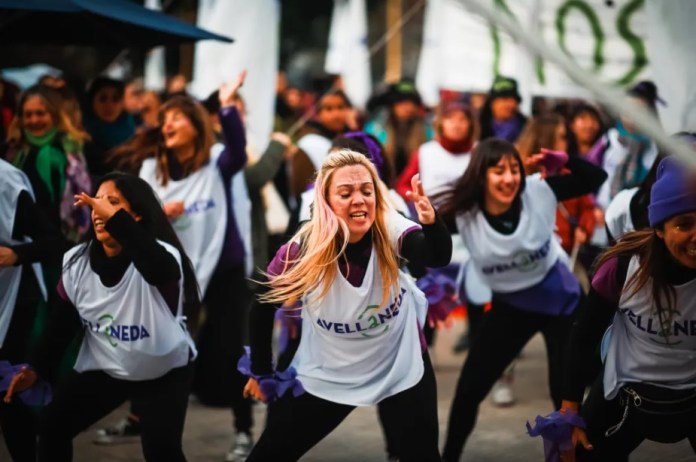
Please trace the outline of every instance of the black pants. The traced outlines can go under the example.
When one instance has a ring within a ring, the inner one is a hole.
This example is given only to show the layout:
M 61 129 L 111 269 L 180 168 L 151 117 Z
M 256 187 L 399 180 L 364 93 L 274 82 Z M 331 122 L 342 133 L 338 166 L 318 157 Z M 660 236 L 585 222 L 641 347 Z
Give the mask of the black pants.
M 0 349 L 0 360 L 6 360 L 14 365 L 27 362 L 27 353 L 32 348 L 31 341 L 41 335 L 41 323 L 37 323 L 37 315 L 41 309 L 47 310 L 47 304 L 42 299 L 39 285 L 31 265 L 23 265 L 21 280 L 14 310 L 3 345 Z M 15 396 L 11 404 L 6 404 L 2 399 L 6 393 L 0 393 L 0 424 L 7 448 L 14 462 L 36 462 L 36 440 L 38 428 L 36 414 L 32 408 L 23 404 L 20 398 Z
M 246 462 L 259 462 L 274 461 L 281 462 L 297 460 L 337 427 L 352 411 L 355 407 L 325 400 L 304 392 L 298 398 L 288 394 L 271 405 L 266 428 Z M 401 461 L 439 461 L 437 403 L 435 377 L 427 352 L 423 357 L 425 369 L 423 377 L 418 384 L 411 388 L 383 400 L 380 404 L 382 411 L 391 416 L 383 424 L 390 425 L 395 424 L 400 426 L 394 432 L 401 437 Z
M 620 402 L 619 395 L 609 402 L 604 396 L 603 375 L 600 373 L 583 405 L 581 413 L 587 424 L 586 434 L 594 449 L 586 452 L 582 447 L 578 447 L 577 462 L 622 461 L 627 461 L 629 454 L 639 446 L 646 438 L 645 430 L 635 410 L 630 409 L 626 419 L 617 432 L 608 437 L 604 435 L 608 429 L 617 424 L 622 420 L 624 409 Z M 674 442 L 687 436 L 696 454 L 696 410 L 676 417 L 655 415 L 654 420 L 649 429 L 651 433 L 659 435 L 660 439 L 670 439 L 670 434 L 675 436 Z M 662 396 L 662 400 L 670 400 L 669 396 Z
M 492 310 L 486 314 L 472 344 L 460 375 L 450 413 L 446 442 L 443 454 L 443 461 L 458 461 L 463 450 L 464 445 L 475 424 L 479 406 L 508 365 L 516 358 L 522 349 L 537 332 L 542 332 L 546 344 L 548 363 L 548 377 L 552 400 L 556 409 L 560 408 L 562 381 L 562 361 L 566 343 L 572 323 L 572 316 L 556 316 L 540 314 L 520 310 L 494 300 Z
M 56 391 L 53 401 L 46 409 L 41 419 L 39 434 L 38 462 L 67 462 L 73 460 L 72 440 L 79 433 L 114 410 L 128 399 L 139 408 L 142 447 L 145 460 L 149 462 L 180 462 L 185 461 L 181 443 L 193 369 L 193 365 L 189 365 L 171 370 L 160 378 L 144 381 L 129 381 L 116 379 L 101 371 L 75 373 Z
M 206 317 L 197 339 L 198 355 L 193 390 L 202 404 L 211 406 L 232 408 L 237 431 L 249 432 L 252 425 L 252 415 L 251 400 L 243 398 L 242 394 L 247 378 L 237 371 L 237 362 L 244 353 L 243 346 L 246 334 L 246 319 L 250 302 L 250 292 L 244 276 L 243 267 L 230 270 L 215 271 L 209 284 L 204 299 Z

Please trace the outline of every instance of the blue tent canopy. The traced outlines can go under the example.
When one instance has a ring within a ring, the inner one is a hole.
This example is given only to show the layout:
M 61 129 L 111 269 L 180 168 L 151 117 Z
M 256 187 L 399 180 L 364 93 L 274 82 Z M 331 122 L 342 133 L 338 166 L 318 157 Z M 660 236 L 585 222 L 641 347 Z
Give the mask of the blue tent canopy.
M 209 32 L 163 13 L 148 9 L 130 0 L 0 0 L 0 43 L 4 45 L 32 43 L 76 45 L 100 45 L 139 48 L 148 48 L 159 45 L 166 45 L 210 39 L 227 42 L 233 42 L 231 38 Z

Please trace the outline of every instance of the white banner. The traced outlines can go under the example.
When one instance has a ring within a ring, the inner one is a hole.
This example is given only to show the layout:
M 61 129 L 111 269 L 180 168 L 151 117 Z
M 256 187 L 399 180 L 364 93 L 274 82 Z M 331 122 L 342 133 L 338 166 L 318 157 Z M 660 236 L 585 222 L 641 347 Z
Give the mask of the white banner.
M 354 106 L 363 109 L 371 93 L 370 59 L 367 42 L 367 18 L 365 0 L 334 0 L 334 6 L 329 35 L 328 47 L 326 55 L 325 68 L 326 73 L 341 75 L 344 89 Z
M 666 2 L 659 0 L 648 0 L 646 6 L 650 39 L 647 44 L 654 79 L 661 97 L 667 102 L 667 106 L 658 105 L 662 123 L 668 134 L 680 131 L 696 131 L 696 63 L 692 47 L 696 42 L 696 3 L 692 0 L 673 0 Z
M 464 91 L 487 91 L 497 73 L 517 79 L 522 94 L 583 97 L 586 93 L 555 67 L 533 57 L 511 40 L 508 36 L 465 8 L 459 0 L 429 0 L 426 13 L 423 47 L 417 77 L 418 88 L 428 104 L 433 104 L 440 88 Z M 611 7 L 603 0 L 480 0 L 490 2 L 503 14 L 510 16 L 526 30 L 537 31 L 548 44 L 561 48 L 583 68 L 595 73 L 604 81 L 624 86 L 649 77 L 646 54 L 647 22 L 644 0 L 614 0 Z
M 194 80 L 191 84 L 190 91 L 199 98 L 205 98 L 219 87 L 223 81 L 232 81 L 244 68 L 249 71 L 241 93 L 247 103 L 247 125 L 248 141 L 252 148 L 261 152 L 266 148 L 273 128 L 276 83 L 279 55 L 279 36 L 280 4 L 278 0 L 199 0 L 198 23 L 199 27 L 234 38 L 234 43 L 228 44 L 211 41 L 201 41 L 196 46 L 194 61 Z
M 148 90 L 163 91 L 166 87 L 165 48 L 162 46 L 149 50 L 146 57 L 144 71 L 144 87 Z M 145 0 L 145 7 L 154 10 L 161 11 L 161 0 Z

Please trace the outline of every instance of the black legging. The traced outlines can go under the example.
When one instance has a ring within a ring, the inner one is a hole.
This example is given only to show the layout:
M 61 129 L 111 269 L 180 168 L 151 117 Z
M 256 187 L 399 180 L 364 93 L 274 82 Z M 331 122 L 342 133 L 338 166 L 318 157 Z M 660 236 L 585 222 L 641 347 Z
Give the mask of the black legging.
M 542 332 L 546 344 L 548 363 L 548 377 L 552 400 L 556 409 L 560 408 L 562 387 L 562 359 L 572 322 L 572 316 L 557 316 L 541 314 L 520 310 L 494 299 L 492 310 L 485 315 L 472 344 L 460 375 L 450 413 L 446 442 L 443 454 L 443 461 L 458 461 L 464 448 L 465 443 L 475 424 L 479 406 L 508 365 L 516 358 L 522 349 L 537 332 Z
M 298 397 L 288 394 L 271 405 L 265 430 L 246 462 L 271 461 L 283 462 L 297 460 L 337 427 L 356 407 L 324 400 L 306 392 Z M 413 387 L 381 401 L 382 412 L 391 416 L 382 423 L 389 426 L 397 424 L 401 427 L 393 431 L 399 435 L 401 441 L 400 460 L 419 462 L 440 461 L 438 450 L 438 427 L 436 385 L 435 378 L 428 354 L 424 353 L 423 357 L 425 368 L 424 374 L 420 382 Z
M 242 394 L 247 378 L 237 371 L 237 362 L 244 353 L 243 347 L 246 334 L 246 319 L 251 295 L 245 279 L 243 267 L 227 270 L 219 270 L 214 273 L 205 294 L 204 300 L 206 317 L 197 339 L 198 355 L 193 387 L 193 391 L 204 405 L 232 408 L 236 430 L 240 432 L 250 432 L 253 423 L 252 416 L 251 399 L 244 399 Z
M 630 409 L 626 419 L 617 432 L 608 437 L 604 435 L 607 430 L 621 421 L 624 409 L 618 395 L 612 400 L 606 400 L 604 396 L 603 373 L 599 375 L 582 407 L 581 414 L 586 421 L 587 425 L 586 433 L 589 441 L 594 447 L 592 451 L 585 451 L 582 447 L 578 447 L 577 462 L 627 461 L 630 453 L 638 447 L 646 438 L 643 430 L 635 420 L 634 411 Z M 696 454 L 696 410 L 678 416 L 656 416 L 650 430 L 664 440 L 668 440 L 673 436 L 675 441 L 687 436 Z M 670 399 L 665 395 L 664 400 Z
M 181 444 L 193 370 L 193 365 L 189 365 L 171 370 L 160 378 L 143 381 L 118 380 L 101 371 L 91 371 L 73 374 L 56 392 L 52 402 L 45 410 L 40 422 L 38 453 L 38 462 L 69 462 L 73 459 L 72 441 L 75 436 L 114 410 L 128 399 L 139 408 L 142 448 L 144 457 L 147 462 L 185 462 Z

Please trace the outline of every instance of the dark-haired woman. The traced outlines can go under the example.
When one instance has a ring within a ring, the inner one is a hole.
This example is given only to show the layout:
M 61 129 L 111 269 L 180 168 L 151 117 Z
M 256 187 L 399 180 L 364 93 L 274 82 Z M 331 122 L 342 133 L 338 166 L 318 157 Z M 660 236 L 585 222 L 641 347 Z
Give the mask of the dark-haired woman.
M 568 352 L 562 412 L 577 412 L 585 389 L 581 377 L 603 333 L 602 350 L 604 368 L 579 411 L 586 421 L 586 430 L 573 429 L 573 443 L 579 443 L 577 460 L 588 461 L 624 460 L 645 439 L 671 444 L 687 437 L 696 452 L 696 338 L 693 328 L 696 311 L 696 194 L 694 188 L 694 170 L 686 168 L 673 158 L 665 158 L 657 168 L 657 179 L 652 187 L 648 215 L 650 228 L 626 234 L 600 258 L 591 289 L 573 327 Z M 572 451 L 568 451 L 564 460 L 576 460 Z
M 36 369 L 19 373 L 18 380 L 22 386 L 32 383 L 36 375 L 55 383 L 49 364 L 62 353 L 77 329 L 84 333 L 74 372 L 56 391 L 52 403 L 45 409 L 39 432 L 39 461 L 72 461 L 72 438 L 129 399 L 139 406 L 144 458 L 149 461 L 184 461 L 181 442 L 195 355 L 195 348 L 184 323 L 185 315 L 192 313 L 199 302 L 196 282 L 192 268 L 152 189 L 144 181 L 129 175 L 112 174 L 105 176 L 93 198 L 84 193 L 75 196 L 76 206 L 90 206 L 92 225 L 85 241 L 64 254 L 63 272 L 57 290 L 64 303 L 53 314 L 45 337 L 30 363 Z
M 471 255 L 471 260 L 478 274 L 493 292 L 492 309 L 485 317 L 462 369 L 451 410 L 443 461 L 458 461 L 465 442 L 474 426 L 479 405 L 508 365 L 518 354 L 531 337 L 539 331 L 543 334 L 547 345 L 550 389 L 555 408 L 560 407 L 560 380 L 562 350 L 570 328 L 572 316 L 581 296 L 579 284 L 561 258 L 562 251 L 553 233 L 557 202 L 593 192 L 601 185 L 607 175 L 600 169 L 580 159 L 569 159 L 567 166 L 569 174 L 544 179 L 538 175 L 525 176 L 523 163 L 515 147 L 507 141 L 492 139 L 481 142 L 475 149 L 468 170 L 457 183 L 450 198 L 440 210 L 444 213 L 455 214 L 459 231 Z M 529 163 L 542 162 L 544 155 L 530 156 Z
M 14 367 L 27 362 L 28 351 L 33 348 L 43 332 L 47 291 L 44 283 L 42 267 L 39 263 L 48 263 L 58 267 L 66 247 L 66 243 L 59 230 L 53 226 L 45 215 L 34 202 L 34 195 L 28 179 L 20 170 L 0 159 L 0 266 L 0 361 L 7 361 Z M 28 405 L 13 401 L 0 403 L 0 426 L 11 457 L 15 462 L 36 461 L 36 415 Z
M 481 110 L 479 119 L 481 131 L 480 139 L 484 140 L 493 137 L 499 138 L 514 143 L 524 128 L 527 118 L 521 113 L 519 108 L 521 100 L 516 80 L 508 77 L 498 76 L 494 81 Z

